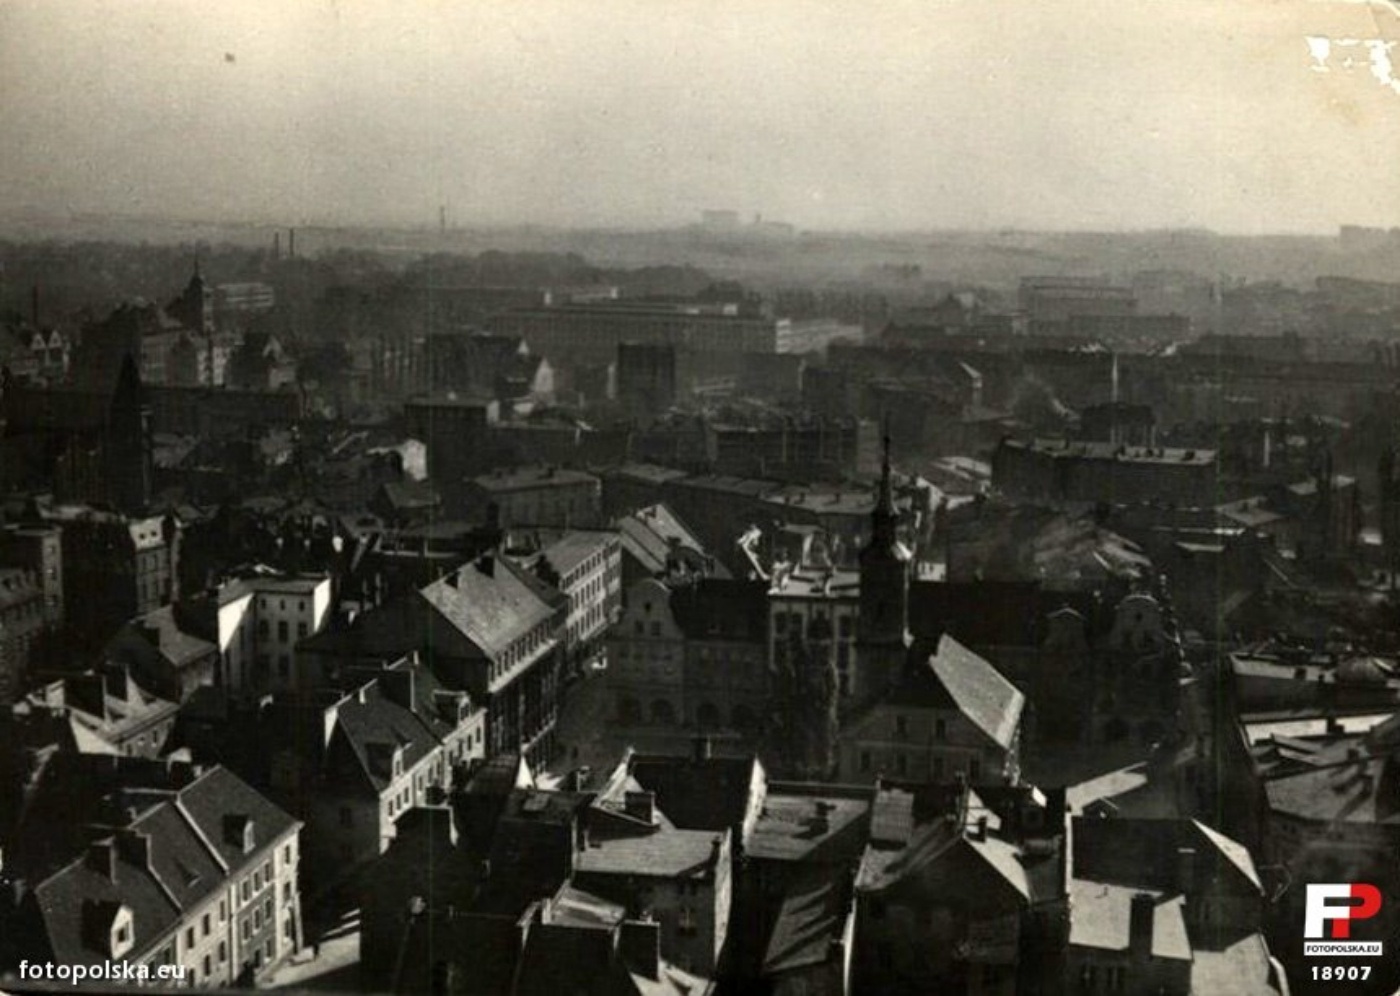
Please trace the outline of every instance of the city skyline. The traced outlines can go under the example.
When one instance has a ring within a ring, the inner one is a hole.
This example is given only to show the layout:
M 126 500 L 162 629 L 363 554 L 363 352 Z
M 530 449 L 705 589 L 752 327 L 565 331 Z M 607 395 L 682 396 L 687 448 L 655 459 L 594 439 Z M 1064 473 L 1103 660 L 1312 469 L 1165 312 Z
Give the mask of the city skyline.
M 101 213 L 233 221 L 424 227 L 438 224 L 440 208 L 452 227 L 658 228 L 697 221 L 703 209 L 722 208 L 818 230 L 1022 229 L 1026 230 L 1206 228 L 1228 234 L 1333 233 L 1339 224 L 1400 225 L 1398 182 L 1381 153 L 1400 138 L 1388 45 L 1400 26 L 1388 5 L 1304 2 L 1057 5 L 1054 12 L 1007 3 L 763 4 L 492 4 L 241 4 L 213 18 L 194 4 L 0 3 L 0 127 L 8 137 L 0 162 L 0 213 Z

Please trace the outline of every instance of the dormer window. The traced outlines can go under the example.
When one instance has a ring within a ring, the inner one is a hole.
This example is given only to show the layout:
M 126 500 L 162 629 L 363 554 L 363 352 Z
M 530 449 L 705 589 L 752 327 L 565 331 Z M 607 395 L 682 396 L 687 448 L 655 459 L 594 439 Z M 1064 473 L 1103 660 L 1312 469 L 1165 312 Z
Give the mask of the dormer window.
M 224 826 L 226 843 L 237 848 L 244 854 L 251 853 L 256 847 L 256 836 L 253 818 L 244 814 L 230 814 L 225 817 Z
M 110 957 L 114 959 L 122 958 L 134 948 L 134 923 L 131 909 L 123 904 L 115 911 L 110 931 Z

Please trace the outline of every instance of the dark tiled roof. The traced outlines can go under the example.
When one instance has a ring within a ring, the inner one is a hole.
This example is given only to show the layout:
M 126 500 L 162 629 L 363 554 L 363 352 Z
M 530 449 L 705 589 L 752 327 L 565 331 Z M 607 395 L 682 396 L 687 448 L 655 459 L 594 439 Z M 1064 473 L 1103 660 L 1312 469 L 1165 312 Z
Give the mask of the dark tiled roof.
M 332 754 L 339 749 L 348 749 L 375 794 L 382 793 L 395 778 L 390 762 L 394 751 L 402 747 L 402 769 L 408 771 L 437 747 L 440 739 L 422 717 L 387 696 L 376 681 L 342 700 L 336 708 L 336 726 L 330 746 Z
M 833 952 L 839 952 L 850 903 L 850 881 L 846 875 L 835 875 L 825 869 L 806 869 L 789 887 L 784 896 L 771 932 L 763 962 L 763 974 L 769 976 L 796 969 L 824 964 L 833 958 Z
M 501 654 L 514 641 L 554 615 L 557 610 L 547 586 L 504 558 L 485 557 L 465 566 L 447 577 L 424 588 L 420 595 L 445 620 L 472 644 L 491 657 Z
M 656 806 L 678 828 L 697 830 L 720 831 L 737 826 L 744 820 L 750 802 L 750 787 L 758 761 L 754 758 L 708 758 L 703 760 L 656 756 L 633 756 L 630 765 L 630 774 L 644 790 L 654 792 Z
M 141 952 L 169 931 L 192 908 L 226 885 L 268 843 L 300 825 L 222 766 L 203 771 L 188 765 L 140 762 L 111 758 L 78 757 L 61 762 L 46 773 L 36 812 L 26 814 L 50 837 L 57 835 L 47 856 L 30 835 L 21 835 L 14 854 L 17 866 L 37 874 L 35 893 L 40 923 L 57 960 L 87 965 L 110 957 L 104 928 L 123 904 L 132 910 L 136 952 Z M 253 819 L 256 848 L 248 855 L 230 842 L 225 828 L 230 819 Z M 89 841 L 111 843 L 111 851 L 89 851 Z M 115 834 L 87 829 L 94 824 L 119 827 Z M 51 861 L 60 848 L 67 854 L 60 865 Z

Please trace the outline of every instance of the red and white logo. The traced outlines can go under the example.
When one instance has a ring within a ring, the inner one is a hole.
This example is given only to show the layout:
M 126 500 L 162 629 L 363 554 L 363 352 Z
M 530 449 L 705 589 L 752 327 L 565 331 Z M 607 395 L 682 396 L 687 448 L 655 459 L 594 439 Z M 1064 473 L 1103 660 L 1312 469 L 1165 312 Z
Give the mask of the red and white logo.
M 1376 886 L 1363 883 L 1307 884 L 1304 932 L 1306 955 L 1381 955 L 1383 944 L 1379 941 L 1350 941 L 1353 921 L 1372 918 L 1378 914 L 1382 905 L 1382 894 Z

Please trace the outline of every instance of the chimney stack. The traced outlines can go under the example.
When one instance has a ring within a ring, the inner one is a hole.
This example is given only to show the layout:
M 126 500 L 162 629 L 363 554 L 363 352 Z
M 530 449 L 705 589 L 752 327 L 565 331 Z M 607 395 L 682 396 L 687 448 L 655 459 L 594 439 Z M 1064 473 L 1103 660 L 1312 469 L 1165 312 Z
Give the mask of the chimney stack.
M 1139 892 L 1133 895 L 1131 899 L 1129 933 L 1129 955 L 1135 960 L 1145 960 L 1151 957 L 1154 927 L 1155 905 L 1155 898 L 1151 893 Z
M 274 261 L 280 260 L 281 256 L 280 229 L 279 231 L 274 232 L 273 251 L 273 257 Z
M 89 846 L 87 854 L 87 864 L 92 870 L 105 877 L 108 881 L 115 882 L 118 855 L 115 841 L 111 837 L 101 840 L 93 841 Z
M 649 824 L 656 823 L 655 798 L 654 792 L 647 791 L 638 792 L 629 791 L 624 794 L 624 812 L 629 816 Z
M 31 321 L 36 331 L 39 327 L 40 320 L 39 303 L 39 286 L 37 282 L 32 285 L 31 292 Z
M 288 259 L 295 259 L 295 228 L 289 228 L 288 251 Z

